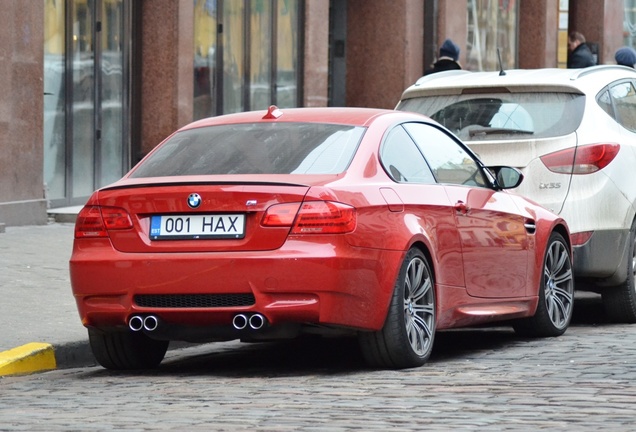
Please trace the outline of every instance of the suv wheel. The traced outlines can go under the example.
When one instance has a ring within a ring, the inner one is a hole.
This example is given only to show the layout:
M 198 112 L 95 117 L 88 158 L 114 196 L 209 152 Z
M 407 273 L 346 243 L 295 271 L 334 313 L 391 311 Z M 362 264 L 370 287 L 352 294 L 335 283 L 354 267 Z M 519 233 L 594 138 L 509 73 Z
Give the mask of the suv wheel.
M 606 315 L 611 321 L 627 323 L 636 323 L 636 221 L 634 221 L 630 229 L 628 242 L 627 277 L 626 281 L 621 285 L 614 287 L 603 288 L 602 293 L 603 303 Z

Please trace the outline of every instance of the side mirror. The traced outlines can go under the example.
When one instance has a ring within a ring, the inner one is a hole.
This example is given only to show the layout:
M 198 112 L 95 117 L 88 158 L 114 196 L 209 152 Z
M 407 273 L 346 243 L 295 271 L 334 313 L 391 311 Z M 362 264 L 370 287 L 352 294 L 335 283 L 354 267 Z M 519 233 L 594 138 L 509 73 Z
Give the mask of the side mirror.
M 506 166 L 495 166 L 491 167 L 487 167 L 493 174 L 496 180 L 496 187 L 499 189 L 510 189 L 518 187 L 522 182 L 524 177 L 522 173 L 517 169 L 512 167 Z

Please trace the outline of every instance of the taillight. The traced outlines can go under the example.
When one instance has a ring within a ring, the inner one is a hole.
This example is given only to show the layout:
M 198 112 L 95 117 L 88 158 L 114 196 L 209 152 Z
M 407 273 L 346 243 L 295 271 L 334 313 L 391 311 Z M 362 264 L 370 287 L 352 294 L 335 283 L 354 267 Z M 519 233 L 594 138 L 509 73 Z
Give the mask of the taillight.
M 585 231 L 587 232 L 572 233 L 570 236 L 572 244 L 572 245 L 577 246 L 583 245 L 583 244 L 587 243 L 592 236 L 594 232 L 595 231 Z
M 263 226 L 274 227 L 291 226 L 295 218 L 301 203 L 297 202 L 295 203 L 290 203 L 274 205 L 267 210 L 263 218 L 262 223 Z
M 351 232 L 355 229 L 356 223 L 356 212 L 354 207 L 342 203 L 327 201 L 309 201 L 301 203 L 290 203 L 275 205 L 268 209 L 262 221 L 262 226 L 292 226 L 291 234 L 339 234 Z
M 108 230 L 119 230 L 132 228 L 132 222 L 128 213 L 125 209 L 113 207 L 87 206 L 82 209 L 78 215 L 75 227 L 75 238 L 83 238 L 108 237 Z
M 610 163 L 616 156 L 620 148 L 620 144 L 593 144 L 583 146 L 575 147 L 544 155 L 540 159 L 550 171 L 567 174 L 588 174 L 593 173 L 602 169 Z

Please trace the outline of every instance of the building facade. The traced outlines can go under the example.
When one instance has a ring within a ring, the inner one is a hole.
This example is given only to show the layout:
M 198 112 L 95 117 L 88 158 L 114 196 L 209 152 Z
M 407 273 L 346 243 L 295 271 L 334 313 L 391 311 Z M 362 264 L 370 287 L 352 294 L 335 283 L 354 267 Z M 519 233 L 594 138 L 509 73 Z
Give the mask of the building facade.
M 199 118 L 267 107 L 323 106 L 394 107 L 404 89 L 415 81 L 436 58 L 439 44 L 449 37 L 460 47 L 460 64 L 468 70 L 495 70 L 499 68 L 565 67 L 568 31 L 581 31 L 596 50 L 599 63 L 613 63 L 613 54 L 621 45 L 635 45 L 634 0 L 152 0 L 0 0 L 3 12 L 0 18 L 0 88 L 3 96 L 0 100 L 0 223 L 15 225 L 46 224 L 48 208 L 82 205 L 93 190 L 117 180 L 144 155 L 177 128 Z

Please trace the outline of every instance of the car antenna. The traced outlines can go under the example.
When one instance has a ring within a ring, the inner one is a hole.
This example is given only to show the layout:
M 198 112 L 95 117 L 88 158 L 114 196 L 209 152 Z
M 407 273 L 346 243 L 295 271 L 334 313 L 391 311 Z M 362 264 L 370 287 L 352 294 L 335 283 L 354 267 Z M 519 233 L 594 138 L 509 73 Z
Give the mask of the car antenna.
M 497 52 L 498 60 L 500 68 L 499 76 L 505 76 L 506 74 L 506 72 L 504 71 L 499 48 L 497 48 Z

